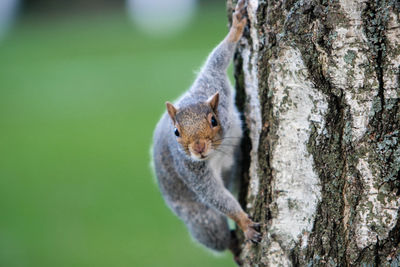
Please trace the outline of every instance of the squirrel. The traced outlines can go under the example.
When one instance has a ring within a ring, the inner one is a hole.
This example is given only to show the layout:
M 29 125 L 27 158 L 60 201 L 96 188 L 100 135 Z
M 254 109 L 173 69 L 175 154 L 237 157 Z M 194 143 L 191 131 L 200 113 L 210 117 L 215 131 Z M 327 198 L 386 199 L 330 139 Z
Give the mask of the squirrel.
M 194 238 L 202 244 L 215 251 L 230 249 L 236 257 L 238 253 L 237 240 L 233 231 L 229 230 L 227 217 L 231 218 L 244 233 L 245 239 L 256 243 L 260 241 L 259 224 L 252 221 L 228 189 L 239 175 L 240 144 L 242 136 L 242 126 L 239 114 L 234 104 L 234 93 L 226 72 L 234 53 L 236 46 L 242 35 L 247 22 L 245 15 L 245 0 L 241 0 L 237 3 L 232 20 L 232 25 L 227 36 L 212 52 L 189 90 L 173 104 L 166 102 L 166 111 L 157 125 L 154 133 L 153 154 L 153 163 L 161 192 L 168 206 L 185 224 Z

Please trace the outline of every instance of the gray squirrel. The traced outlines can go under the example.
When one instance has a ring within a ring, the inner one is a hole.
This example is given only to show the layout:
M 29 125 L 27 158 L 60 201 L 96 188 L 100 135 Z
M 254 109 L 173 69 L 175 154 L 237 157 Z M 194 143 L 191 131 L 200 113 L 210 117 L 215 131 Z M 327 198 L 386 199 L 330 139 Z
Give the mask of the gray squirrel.
M 227 76 L 226 71 L 247 22 L 245 15 L 245 0 L 240 0 L 235 9 L 232 20 L 232 25 L 228 34 L 222 42 L 213 50 L 191 88 L 173 104 L 166 102 L 167 111 L 162 117 L 156 127 L 154 135 L 153 154 L 153 162 L 160 189 L 167 204 L 177 216 L 183 220 L 193 237 L 208 248 L 218 251 L 229 249 L 237 256 L 237 240 L 228 227 L 227 217 L 232 218 L 244 233 L 246 239 L 258 243 L 262 237 L 258 231 L 259 225 L 251 220 L 228 189 L 231 185 L 234 179 L 238 179 L 238 170 L 242 129 L 239 113 L 234 104 L 234 93 Z

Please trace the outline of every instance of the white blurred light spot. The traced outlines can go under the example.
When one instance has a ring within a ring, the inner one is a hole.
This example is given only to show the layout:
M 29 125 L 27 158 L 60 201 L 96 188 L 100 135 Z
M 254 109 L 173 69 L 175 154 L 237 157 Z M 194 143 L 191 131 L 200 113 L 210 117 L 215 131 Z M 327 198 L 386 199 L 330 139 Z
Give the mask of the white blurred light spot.
M 0 39 L 3 39 L 2 38 L 15 18 L 19 4 L 20 0 L 0 0 Z
M 149 34 L 160 37 L 167 36 L 178 32 L 182 30 L 187 26 L 194 14 L 196 6 L 197 0 L 127 0 L 128 11 L 133 21 L 143 30 Z

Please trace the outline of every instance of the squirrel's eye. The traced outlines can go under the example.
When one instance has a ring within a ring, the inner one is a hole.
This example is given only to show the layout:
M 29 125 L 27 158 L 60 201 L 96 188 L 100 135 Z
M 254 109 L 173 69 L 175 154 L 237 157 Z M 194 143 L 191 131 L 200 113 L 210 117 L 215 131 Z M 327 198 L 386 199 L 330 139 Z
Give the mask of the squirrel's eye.
M 215 127 L 219 124 L 218 123 L 215 117 L 213 115 L 211 118 L 211 123 L 213 127 Z
M 177 128 L 175 128 L 174 131 L 175 134 L 178 138 L 180 135 L 180 134 Z

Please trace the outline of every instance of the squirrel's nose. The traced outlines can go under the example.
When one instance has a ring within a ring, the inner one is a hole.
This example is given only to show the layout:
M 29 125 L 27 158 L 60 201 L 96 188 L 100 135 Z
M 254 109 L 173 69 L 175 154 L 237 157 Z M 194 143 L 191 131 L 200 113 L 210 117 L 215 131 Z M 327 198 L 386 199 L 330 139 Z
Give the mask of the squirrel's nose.
M 199 141 L 194 142 L 193 146 L 193 150 L 197 153 L 200 154 L 204 153 L 206 146 L 206 145 L 205 141 L 201 140 L 197 140 Z

